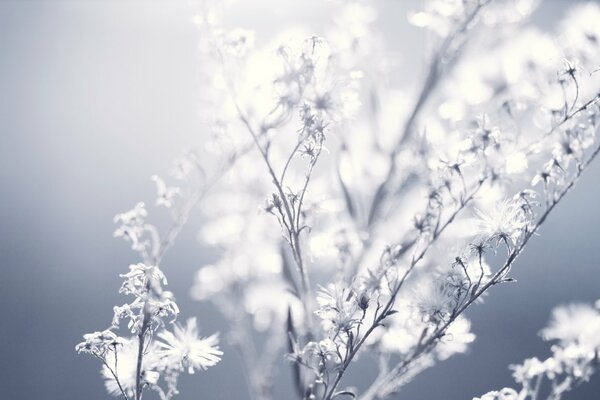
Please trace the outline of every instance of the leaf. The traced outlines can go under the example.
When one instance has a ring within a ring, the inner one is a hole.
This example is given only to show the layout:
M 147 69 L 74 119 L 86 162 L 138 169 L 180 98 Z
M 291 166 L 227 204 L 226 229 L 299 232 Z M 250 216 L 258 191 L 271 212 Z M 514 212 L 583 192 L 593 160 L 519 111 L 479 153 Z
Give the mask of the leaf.
M 289 261 L 286 250 L 287 248 L 283 242 L 280 245 L 280 253 L 282 261 L 282 272 L 284 280 L 290 285 L 290 292 L 298 298 L 300 298 L 298 286 L 292 272 L 293 269 Z
M 295 338 L 297 338 L 297 333 L 293 321 L 291 311 L 291 307 L 288 306 L 286 325 L 287 334 L 288 338 L 288 349 L 289 353 L 294 354 L 297 346 L 297 342 L 295 342 Z M 299 362 L 293 362 L 292 367 L 292 375 L 295 387 L 300 398 L 304 397 L 304 393 L 301 375 L 300 366 Z
M 348 396 L 354 399 L 356 398 L 356 395 L 352 392 L 348 390 L 343 390 L 345 391 L 340 391 L 335 393 L 332 395 L 332 399 L 341 396 Z
M 341 176 L 341 174 L 339 168 L 336 169 L 338 180 L 342 189 L 346 206 L 348 211 L 350 215 L 353 219 L 356 219 L 356 212 L 352 198 L 350 193 Z

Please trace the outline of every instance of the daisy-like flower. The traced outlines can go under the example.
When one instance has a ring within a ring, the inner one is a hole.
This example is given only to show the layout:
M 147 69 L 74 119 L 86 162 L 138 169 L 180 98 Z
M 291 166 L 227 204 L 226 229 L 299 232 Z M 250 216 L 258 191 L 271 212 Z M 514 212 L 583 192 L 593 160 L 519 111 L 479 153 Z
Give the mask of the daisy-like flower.
M 219 343 L 218 334 L 214 334 L 206 338 L 199 338 L 196 318 L 189 318 L 185 326 L 176 323 L 173 332 L 165 330 L 161 331 L 157 336 L 162 341 L 157 341 L 157 355 L 160 360 L 160 365 L 165 369 L 187 370 L 189 374 L 193 374 L 195 369 L 199 369 L 206 370 L 208 367 L 216 365 L 220 360 L 223 352 L 219 350 L 218 341 Z
M 322 286 L 317 293 L 317 301 L 319 305 L 319 309 L 314 313 L 323 320 L 323 325 L 326 330 L 334 329 L 337 331 L 350 331 L 359 321 L 358 317 L 359 307 L 356 295 L 352 289 L 338 282 L 329 284 L 326 288 Z

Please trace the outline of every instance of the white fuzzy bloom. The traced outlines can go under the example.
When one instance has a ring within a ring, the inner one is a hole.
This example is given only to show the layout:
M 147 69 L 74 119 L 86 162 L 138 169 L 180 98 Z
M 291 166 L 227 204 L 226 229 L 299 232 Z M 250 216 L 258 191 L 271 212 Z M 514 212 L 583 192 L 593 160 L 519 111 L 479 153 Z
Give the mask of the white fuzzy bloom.
M 106 357 L 106 364 L 102 369 L 102 374 L 105 379 L 105 385 L 107 390 L 111 395 L 120 396 L 121 394 L 120 384 L 124 391 L 129 397 L 133 397 L 135 392 L 136 384 L 138 349 L 138 343 L 136 339 L 132 339 L 122 346 L 117 348 L 117 352 L 110 352 Z M 152 347 L 144 354 L 142 368 L 142 382 L 155 384 L 159 377 L 158 372 L 152 370 Z
M 196 318 L 189 318 L 185 326 L 175 323 L 173 332 L 165 330 L 158 333 L 157 349 L 156 354 L 160 366 L 165 369 L 186 370 L 192 375 L 195 369 L 199 369 L 206 370 L 208 367 L 216 365 L 220 360 L 223 352 L 219 350 L 218 342 L 219 344 L 218 334 L 214 334 L 206 338 L 199 338 Z
M 480 236 L 483 240 L 492 241 L 506 241 L 514 245 L 526 226 L 527 220 L 519 204 L 514 201 L 509 200 L 505 200 L 498 203 L 492 208 L 484 211 L 475 208 L 475 212 L 478 218 L 476 225 L 476 234 Z

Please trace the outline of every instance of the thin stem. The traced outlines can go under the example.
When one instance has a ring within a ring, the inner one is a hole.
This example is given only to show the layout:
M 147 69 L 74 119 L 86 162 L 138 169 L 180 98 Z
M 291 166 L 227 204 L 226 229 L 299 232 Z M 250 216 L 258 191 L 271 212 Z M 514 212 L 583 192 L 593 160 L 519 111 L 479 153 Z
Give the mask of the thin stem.
M 587 101 L 577 109 L 568 114 L 563 118 L 547 132 L 543 135 L 542 139 L 546 138 L 551 135 L 555 132 L 567 122 L 580 113 L 586 110 L 591 106 L 600 101 L 600 94 L 597 94 Z M 540 139 L 534 141 L 523 147 L 523 150 L 525 150 L 527 155 L 535 153 L 535 148 L 539 145 Z
M 341 366 L 334 382 L 331 386 L 329 393 L 326 393 L 323 398 L 325 400 L 331 400 L 331 397 L 337 388 L 347 368 L 366 340 L 376 328 L 380 326 L 383 321 L 391 310 L 395 302 L 395 300 L 405 281 L 415 267 L 423 258 L 434 243 L 445 230 L 454 220 L 457 216 L 475 196 L 483 184 L 485 180 L 480 180 L 475 187 L 469 196 L 464 199 L 454 212 L 450 215 L 446 221 L 435 230 L 432 236 L 420 253 L 412 258 L 409 268 L 405 272 L 400 280 L 395 284 L 389 299 L 381 311 L 375 319 L 373 323 L 359 340 L 350 353 L 344 360 Z
M 446 330 L 456 319 L 460 315 L 484 293 L 492 286 L 501 282 L 501 279 L 510 268 L 515 260 L 521 253 L 530 239 L 544 222 L 555 207 L 574 186 L 581 176 L 583 171 L 587 168 L 600 152 L 600 146 L 598 146 L 583 165 L 580 166 L 576 175 L 554 201 L 545 211 L 531 230 L 528 230 L 520 244 L 514 248 L 503 265 L 490 280 L 472 295 L 470 299 L 453 312 L 449 319 L 439 327 L 436 330 L 426 341 L 413 352 L 413 354 L 395 367 L 386 375 L 386 378 L 381 380 L 377 387 L 371 388 L 366 392 L 369 395 L 361 397 L 361 400 L 371 400 L 383 384 L 392 380 L 397 377 L 399 373 L 411 363 L 431 348 L 435 343 L 439 339 L 444 335 Z
M 389 186 L 392 182 L 396 172 L 397 167 L 396 162 L 396 156 L 406 142 L 410 139 L 414 124 L 427 101 L 437 86 L 442 76 L 442 64 L 448 56 L 448 53 L 457 37 L 465 31 L 484 7 L 493 0 L 485 0 L 478 3 L 467 17 L 463 21 L 456 30 L 452 31 L 444 40 L 434 56 L 429 68 L 424 82 L 419 94 L 417 101 L 404 125 L 401 135 L 395 146 L 389 156 L 389 166 L 386 176 L 375 191 L 375 195 L 369 211 L 367 226 L 370 227 L 375 221 L 380 206 L 388 195 Z
M 117 374 L 116 371 L 111 368 L 103 357 L 101 357 L 94 353 L 92 353 L 94 357 L 100 360 L 106 367 L 114 378 L 118 386 L 121 393 L 125 400 L 129 400 L 129 399 L 124 390 L 121 384 Z M 116 351 L 115 353 L 115 358 L 116 356 Z
M 136 385 L 135 400 L 141 400 L 142 396 L 142 384 L 141 380 L 144 349 L 145 334 L 148 327 L 147 313 L 144 309 L 144 314 L 143 318 L 142 325 L 138 338 L 139 342 L 138 347 L 138 351 L 136 367 Z
M 296 154 L 302 143 L 303 142 L 299 140 L 287 159 L 281 174 L 280 180 L 283 184 L 285 177 L 285 175 L 290 164 L 292 160 Z
M 278 179 L 276 174 L 271 164 L 267 153 L 260 143 L 259 144 L 258 136 L 249 121 L 245 116 L 239 106 L 236 104 L 239 117 L 244 124 L 251 135 L 256 146 L 265 163 L 269 173 L 281 199 L 287 218 L 290 223 L 291 237 L 291 246 L 294 254 L 295 260 L 301 273 L 302 279 L 303 290 L 305 294 L 309 293 L 309 285 L 306 271 L 304 269 L 300 247 L 298 230 L 294 228 L 294 215 L 286 195 L 285 195 L 282 184 Z
M 252 146 L 245 146 L 240 151 L 236 152 L 228 158 L 227 162 L 224 167 L 207 180 L 199 190 L 183 208 L 183 210 L 175 219 L 175 220 L 160 243 L 159 248 L 153 260 L 154 265 L 158 265 L 166 253 L 174 243 L 176 238 L 183 228 L 189 219 L 191 213 L 194 209 L 205 197 L 208 193 L 220 180 L 235 164 L 242 156 L 249 152 Z

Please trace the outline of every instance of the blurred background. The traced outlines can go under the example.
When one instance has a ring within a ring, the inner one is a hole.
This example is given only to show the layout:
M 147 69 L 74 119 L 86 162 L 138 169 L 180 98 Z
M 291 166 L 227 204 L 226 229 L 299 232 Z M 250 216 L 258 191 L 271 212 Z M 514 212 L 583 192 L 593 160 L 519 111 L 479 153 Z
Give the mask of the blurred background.
M 155 173 L 164 174 L 184 148 L 201 142 L 205 127 L 202 123 L 198 75 L 202 61 L 197 52 L 198 33 L 191 20 L 195 10 L 185 1 L 0 1 L 0 257 L 0 361 L 0 399 L 99 399 L 107 397 L 96 360 L 74 353 L 83 333 L 106 327 L 112 317 L 112 306 L 122 302 L 119 273 L 138 260 L 127 244 L 112 238 L 114 214 L 130 209 L 140 199 L 150 203 L 156 189 L 148 177 Z M 554 305 L 574 301 L 593 301 L 599 298 L 600 164 L 594 164 L 543 227 L 539 235 L 518 260 L 513 274 L 520 282 L 495 289 L 484 303 L 468 311 L 477 340 L 466 355 L 458 355 L 427 371 L 404 388 L 397 398 L 415 400 L 463 400 L 513 383 L 508 365 L 532 356 L 546 357 L 550 349 L 538 336 Z M 224 322 L 210 305 L 190 300 L 189 292 L 196 269 L 216 256 L 195 239 L 201 220 L 193 216 L 162 264 L 182 311 L 182 319 L 196 315 L 205 334 L 223 329 Z M 257 31 L 258 41 L 291 24 L 306 23 L 318 34 L 325 28 L 332 4 L 321 0 L 289 1 L 237 1 L 226 21 Z M 389 46 L 402 56 L 398 75 L 407 80 L 420 76 L 411 60 L 423 60 L 424 35 L 406 23 L 406 10 L 419 8 L 419 1 L 377 0 L 380 18 L 377 27 L 386 36 Z M 244 380 L 235 355 L 224 342 L 225 357 L 218 367 L 182 379 L 179 399 L 247 399 Z M 572 1 L 546 0 L 532 18 L 535 25 L 550 30 Z M 600 391 L 600 377 L 568 394 L 565 399 L 594 399 Z M 282 368 L 275 387 L 277 399 L 290 399 L 288 369 Z M 356 364 L 348 380 L 358 382 L 375 373 Z

